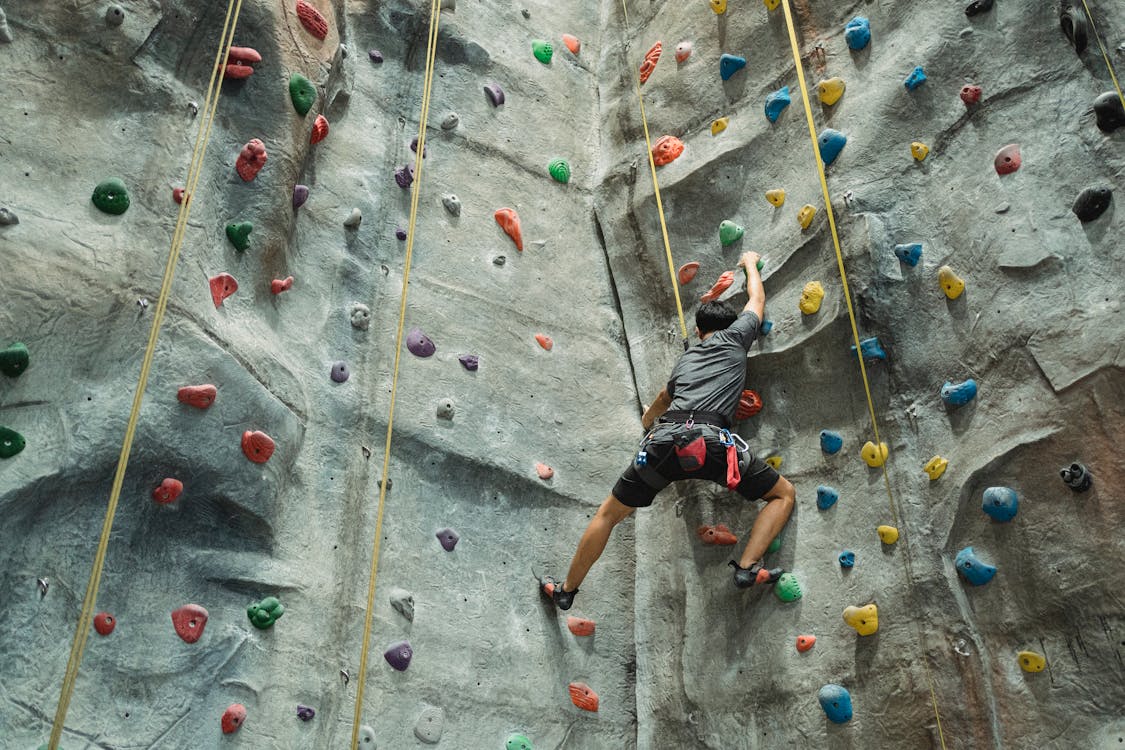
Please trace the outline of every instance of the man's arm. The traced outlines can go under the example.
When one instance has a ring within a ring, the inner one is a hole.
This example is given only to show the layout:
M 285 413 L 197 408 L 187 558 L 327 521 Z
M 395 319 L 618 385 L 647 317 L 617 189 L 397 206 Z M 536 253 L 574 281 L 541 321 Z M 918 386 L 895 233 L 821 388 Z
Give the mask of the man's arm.
M 647 409 L 642 417 L 642 425 L 646 431 L 650 430 L 657 419 L 667 410 L 671 403 L 671 398 L 665 386 L 660 392 L 654 401 Z
M 737 265 L 745 270 L 747 281 L 747 290 L 748 300 L 743 311 L 751 311 L 755 313 L 760 323 L 764 317 L 765 292 L 760 273 L 757 267 L 760 257 L 758 253 L 750 251 L 742 254 Z

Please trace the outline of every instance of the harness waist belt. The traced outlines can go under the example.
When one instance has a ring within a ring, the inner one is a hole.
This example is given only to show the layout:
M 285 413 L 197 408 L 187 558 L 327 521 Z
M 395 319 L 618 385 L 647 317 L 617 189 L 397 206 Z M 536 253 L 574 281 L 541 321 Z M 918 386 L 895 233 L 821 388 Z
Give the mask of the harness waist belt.
M 698 424 L 707 424 L 723 428 L 728 428 L 728 420 L 726 416 L 716 412 L 700 410 L 668 410 L 660 417 L 659 422 L 663 422 L 684 423 L 689 421 L 693 421 Z

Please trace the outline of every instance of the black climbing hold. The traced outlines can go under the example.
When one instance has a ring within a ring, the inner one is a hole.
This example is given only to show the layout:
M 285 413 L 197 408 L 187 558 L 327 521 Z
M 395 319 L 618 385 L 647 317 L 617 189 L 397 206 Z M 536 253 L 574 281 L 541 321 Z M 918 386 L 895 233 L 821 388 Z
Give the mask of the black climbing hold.
M 973 0 L 965 9 L 965 15 L 972 17 L 984 13 L 992 9 L 995 0 Z
M 1103 214 L 1110 205 L 1112 195 L 1111 188 L 1104 186 L 1086 188 L 1077 197 L 1072 207 L 1073 213 L 1083 222 L 1093 221 Z
M 1113 132 L 1116 128 L 1125 126 L 1125 109 L 1120 98 L 1114 90 L 1099 95 L 1095 100 L 1093 106 L 1098 128 L 1105 132 Z
M 1066 485 L 1076 492 L 1084 492 L 1089 489 L 1092 484 L 1092 475 L 1087 468 L 1082 464 L 1076 462 L 1060 470 L 1060 476 Z
M 1062 6 L 1060 10 L 1060 24 L 1063 32 L 1075 50 L 1077 54 L 1081 55 L 1087 47 L 1087 19 L 1081 10 L 1068 3 Z

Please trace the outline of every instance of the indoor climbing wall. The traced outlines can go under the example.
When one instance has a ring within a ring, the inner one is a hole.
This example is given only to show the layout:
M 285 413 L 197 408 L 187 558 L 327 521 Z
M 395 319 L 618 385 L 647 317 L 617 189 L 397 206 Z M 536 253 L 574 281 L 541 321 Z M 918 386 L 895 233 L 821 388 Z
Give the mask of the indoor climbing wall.
M 782 7 L 769 2 L 621 3 L 443 0 L 422 173 L 414 170 L 427 55 L 428 4 L 327 0 L 244 1 L 196 188 L 184 190 L 227 2 L 5 3 L 0 13 L 0 50 L 8 92 L 0 111 L 0 617 L 0 747 L 37 748 L 50 734 L 179 209 L 192 208 L 108 547 L 93 623 L 62 735 L 61 747 L 348 747 L 359 680 L 366 681 L 359 746 L 550 747 L 1114 747 L 1125 738 L 1120 484 L 1125 470 L 1116 439 L 1125 418 L 1120 297 L 1124 118 L 1085 10 L 978 0 L 969 9 L 943 2 L 791 2 L 812 105 L 895 504 L 889 503 L 861 377 Z M 635 450 L 641 409 L 663 385 L 682 344 L 635 87 L 640 75 L 675 269 L 689 325 L 698 300 L 745 249 L 763 253 L 770 331 L 750 353 L 748 383 L 764 404 L 738 431 L 797 485 L 798 507 L 772 556 L 797 582 L 771 592 L 734 590 L 726 563 L 739 549 L 705 544 L 697 529 L 724 524 L 744 543 L 756 510 L 715 487 L 685 484 L 619 527 L 568 614 L 541 601 L 531 571 L 562 576 L 585 524 Z M 368 673 L 358 673 L 392 387 L 396 403 Z M 1124 67 L 1125 7 L 1100 0 L 1090 6 L 1111 63 Z M 409 233 L 414 237 L 400 371 L 392 376 Z M 410 224 L 411 190 L 420 189 L 416 224 Z

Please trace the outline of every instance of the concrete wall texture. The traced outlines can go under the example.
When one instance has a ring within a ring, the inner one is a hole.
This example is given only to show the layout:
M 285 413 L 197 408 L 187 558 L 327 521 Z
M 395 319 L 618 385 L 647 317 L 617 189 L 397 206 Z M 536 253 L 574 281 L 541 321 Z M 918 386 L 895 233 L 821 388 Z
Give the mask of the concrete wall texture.
M 450 748 L 500 748 L 517 732 L 539 748 L 1107 748 L 1125 747 L 1125 504 L 1122 248 L 1125 129 L 1098 129 L 1094 99 L 1113 87 L 1093 33 L 1079 55 L 1061 28 L 1058 4 L 1002 1 L 971 17 L 960 2 L 791 0 L 817 128 L 843 131 L 848 144 L 826 171 L 861 337 L 877 336 L 887 357 L 866 363 L 895 505 L 859 450 L 873 436 L 782 10 L 739 0 L 718 15 L 704 2 L 607 2 L 456 0 L 442 14 L 405 323 L 428 334 L 437 352 L 401 359 L 364 714 L 380 748 L 432 740 Z M 249 78 L 224 83 L 110 541 L 96 607 L 117 619 L 111 635 L 91 634 L 63 735 L 63 748 L 345 748 L 350 740 L 398 324 L 410 197 L 393 175 L 412 160 L 423 88 L 429 8 L 421 3 L 311 0 L 328 24 L 322 41 L 302 27 L 294 1 L 245 0 L 234 41 L 261 54 Z M 26 438 L 24 450 L 0 461 L 0 748 L 35 748 L 48 738 L 178 213 L 171 191 L 184 183 L 227 3 L 5 0 L 0 42 L 0 347 L 25 343 L 31 365 L 0 377 L 0 425 Z M 665 51 L 643 90 L 651 135 L 682 138 L 684 154 L 658 171 L 674 265 L 699 261 L 699 277 L 680 288 L 689 324 L 700 294 L 747 249 L 762 252 L 771 332 L 750 353 L 747 380 L 766 405 L 738 431 L 798 487 L 798 506 L 771 561 L 796 574 L 804 596 L 794 603 L 730 586 L 729 549 L 702 546 L 695 528 L 724 522 L 744 541 L 757 510 L 714 485 L 680 484 L 618 528 L 569 613 L 597 621 L 596 635 L 578 638 L 538 595 L 530 570 L 563 575 L 582 529 L 636 449 L 642 408 L 662 386 L 682 346 L 633 80 L 646 51 L 659 39 Z M 1125 68 L 1125 4 L 1089 3 L 1111 62 Z M 169 613 L 191 602 L 210 612 L 203 638 L 190 645 L 177 637 Z M 827 682 L 847 687 L 855 710 L 850 723 L 829 723 L 816 697 Z M 120 216 L 100 212 L 89 196 L 111 176 L 124 181 L 132 203 Z M 1004 524 L 981 512 L 986 487 L 1018 492 L 1019 513 Z M 1113 197 L 1100 217 L 1080 222 L 1070 206 L 1087 187 L 1108 187 Z M 252 137 L 263 141 L 269 160 L 251 183 L 236 175 L 238 153 Z M 976 587 L 957 574 L 955 556 L 967 546 L 998 573 Z M 861 637 L 841 619 L 844 606 L 878 604 L 879 632 Z M 251 463 L 239 448 L 243 432 L 258 429 L 277 442 L 269 462 Z M 253 628 L 245 608 L 273 595 L 286 609 L 273 628 Z M 214 383 L 218 398 L 204 411 L 176 401 L 179 387 Z M 944 406 L 941 385 L 973 378 L 980 392 L 967 406 Z M 296 72 L 317 86 L 308 115 L 295 112 L 287 85 Z M 520 253 L 492 216 L 502 206 L 519 212 L 525 248 Z M 871 19 L 871 45 L 849 51 L 843 28 L 857 14 Z M 567 697 L 570 682 L 585 682 L 601 697 L 598 713 L 582 712 Z M 1075 460 L 1090 468 L 1093 487 L 1077 494 L 1058 475 Z M 773 124 L 764 116 L 764 97 L 787 85 L 794 101 Z M 403 638 L 415 651 L 408 670 L 395 672 L 380 655 Z M 801 289 L 818 279 L 827 291 L 818 314 L 799 312 Z M 1018 172 L 998 175 L 993 156 L 1015 142 L 1023 160 Z M 225 271 L 239 290 L 216 307 L 207 280 Z M 815 84 L 838 76 L 847 86 L 837 104 L 821 105 Z M 233 702 L 248 709 L 242 729 L 226 737 L 219 718 Z M 965 281 L 965 293 L 949 300 L 937 280 L 945 264 Z M 151 491 L 167 477 L 184 483 L 175 503 L 155 504 Z M 744 239 L 724 248 L 717 231 L 724 219 L 746 227 Z M 251 221 L 248 249 L 235 250 L 224 227 Z M 1025 673 L 1016 657 L 1024 649 L 1046 657 L 1045 671 Z M 745 56 L 748 65 L 723 82 L 720 54 Z M 559 157 L 571 165 L 570 183 L 553 181 L 546 166 Z M 922 243 L 916 267 L 898 260 L 895 245 Z M 818 511 L 817 485 L 838 489 L 838 503 Z M 821 451 L 822 429 L 844 437 L 838 454 Z M 950 463 L 935 481 L 921 467 L 936 454 Z M 318 113 L 331 123 L 327 139 L 308 143 Z M 897 523 L 899 543 L 882 545 L 875 527 Z M 533 39 L 554 44 L 549 65 L 532 56 Z M 929 79 L 911 92 L 902 81 L 918 65 Z M 445 527 L 461 535 L 451 553 L 434 536 Z M 808 230 L 796 220 L 804 203 L 818 208 Z M 964 85 L 982 86 L 980 103 L 962 103 Z M 495 82 L 507 96 L 496 108 L 483 90 Z M 293 209 L 295 184 L 309 186 L 308 202 Z M 270 281 L 291 276 L 292 289 L 272 295 Z M 412 621 L 390 603 L 411 595 Z M 337 361 L 350 368 L 346 383 L 329 377 Z M 780 208 L 763 198 L 773 188 L 788 192 Z M 807 653 L 794 648 L 800 634 L 818 637 Z M 910 156 L 913 140 L 931 149 L 923 162 Z M 674 47 L 692 41 L 691 57 L 677 63 Z

